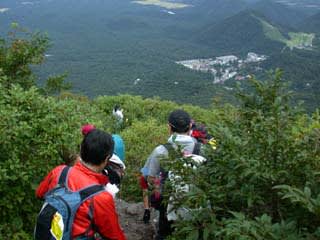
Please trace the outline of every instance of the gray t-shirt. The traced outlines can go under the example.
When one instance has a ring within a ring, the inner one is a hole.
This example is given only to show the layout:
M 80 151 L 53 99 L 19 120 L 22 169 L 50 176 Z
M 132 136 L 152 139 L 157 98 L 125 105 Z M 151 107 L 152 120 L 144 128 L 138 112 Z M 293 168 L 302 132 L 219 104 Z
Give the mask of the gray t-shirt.
M 161 159 L 167 158 L 168 156 L 168 150 L 162 145 L 158 145 L 153 151 L 148 158 L 144 166 L 141 170 L 142 174 L 146 176 L 158 177 L 160 173 L 161 163 Z M 188 135 L 186 135 L 174 134 L 169 137 L 168 142 L 176 149 L 179 145 L 182 149 L 183 153 L 187 153 L 191 154 L 192 153 L 195 146 L 196 140 L 192 137 Z

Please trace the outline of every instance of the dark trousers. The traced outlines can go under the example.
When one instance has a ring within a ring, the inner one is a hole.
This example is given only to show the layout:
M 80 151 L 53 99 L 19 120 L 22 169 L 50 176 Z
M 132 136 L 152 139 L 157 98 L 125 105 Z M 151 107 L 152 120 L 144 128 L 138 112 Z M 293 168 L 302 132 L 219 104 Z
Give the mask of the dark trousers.
M 159 210 L 159 222 L 158 236 L 163 237 L 163 238 L 169 235 L 173 232 L 172 226 L 172 221 L 168 221 L 167 216 L 167 204 L 164 204 L 163 201 L 162 202 L 157 210 Z

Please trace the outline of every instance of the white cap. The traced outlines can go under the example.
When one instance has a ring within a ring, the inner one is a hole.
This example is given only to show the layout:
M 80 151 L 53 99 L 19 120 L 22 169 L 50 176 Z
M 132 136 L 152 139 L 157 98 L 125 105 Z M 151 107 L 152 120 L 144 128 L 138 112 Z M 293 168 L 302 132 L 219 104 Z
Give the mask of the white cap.
M 113 154 L 111 158 L 109 160 L 110 162 L 120 165 L 124 170 L 125 168 L 125 164 L 123 162 L 117 155 Z

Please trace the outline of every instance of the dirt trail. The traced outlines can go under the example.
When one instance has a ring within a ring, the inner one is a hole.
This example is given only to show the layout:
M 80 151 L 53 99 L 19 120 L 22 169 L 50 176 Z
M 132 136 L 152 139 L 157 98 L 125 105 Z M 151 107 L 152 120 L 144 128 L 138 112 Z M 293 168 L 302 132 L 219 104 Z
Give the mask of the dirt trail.
M 126 235 L 128 240 L 153 240 L 155 235 L 155 222 L 153 221 L 156 217 L 154 211 L 151 212 L 151 219 L 149 224 L 145 224 L 142 220 L 143 215 L 144 211 L 143 204 L 141 203 L 128 203 L 123 200 L 117 199 L 116 202 L 116 206 L 119 217 L 120 224 L 122 227 Z

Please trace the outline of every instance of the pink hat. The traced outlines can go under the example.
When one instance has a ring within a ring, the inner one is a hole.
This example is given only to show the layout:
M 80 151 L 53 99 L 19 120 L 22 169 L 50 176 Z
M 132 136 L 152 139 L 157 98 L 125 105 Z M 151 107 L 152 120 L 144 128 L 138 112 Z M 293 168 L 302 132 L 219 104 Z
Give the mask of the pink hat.
M 84 136 L 86 135 L 93 130 L 97 128 L 93 125 L 91 124 L 86 124 L 82 126 L 81 131 Z

